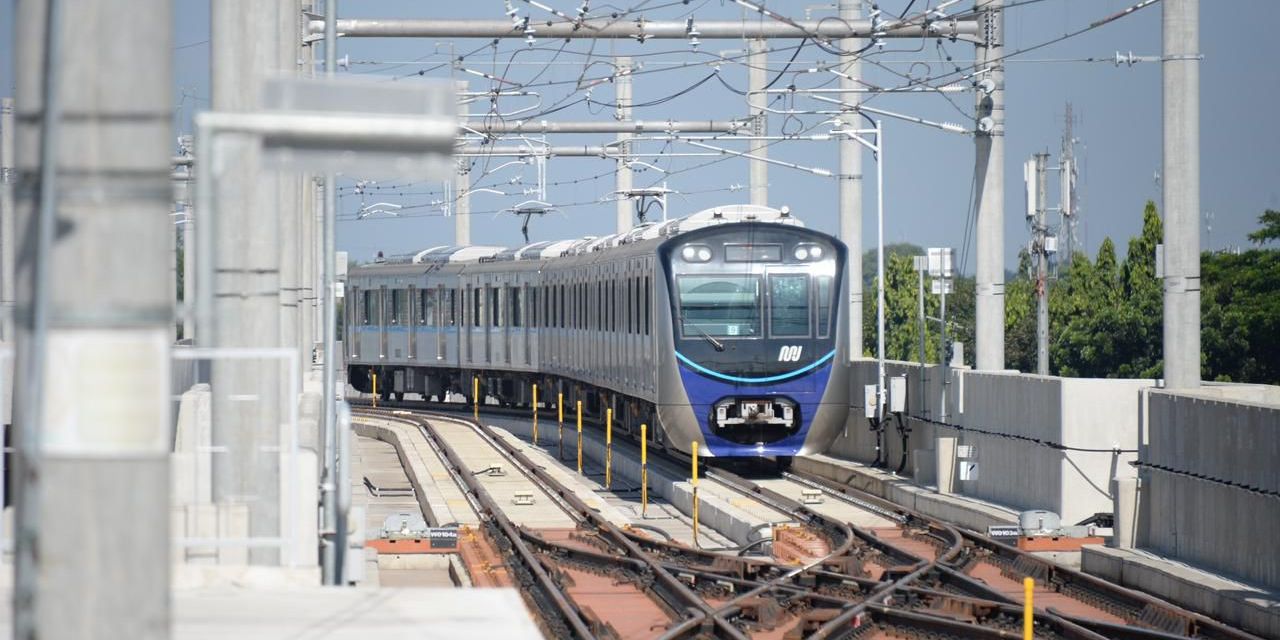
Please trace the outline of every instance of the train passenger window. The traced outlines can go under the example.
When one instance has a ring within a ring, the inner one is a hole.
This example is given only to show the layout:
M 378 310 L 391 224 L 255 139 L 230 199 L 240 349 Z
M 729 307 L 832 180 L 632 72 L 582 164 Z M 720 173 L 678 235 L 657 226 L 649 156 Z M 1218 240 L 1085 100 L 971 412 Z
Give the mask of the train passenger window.
M 472 295 L 473 308 L 470 320 L 471 326 L 476 327 L 482 326 L 483 317 L 482 312 L 482 292 L 480 288 L 476 287 L 471 291 Z
M 363 292 L 362 317 L 362 323 L 366 325 L 373 324 L 377 324 L 374 321 L 377 316 L 376 309 L 376 304 L 375 291 L 367 290 Z
M 809 278 L 808 274 L 769 275 L 770 297 L 770 335 L 774 337 L 808 337 L 810 331 Z
M 755 337 L 761 335 L 761 295 L 759 278 L 753 275 L 726 274 L 722 275 L 685 275 L 678 278 L 681 330 L 686 339 L 714 336 L 729 337 Z
M 510 294 L 509 309 L 510 327 L 521 327 L 523 319 L 522 316 L 521 295 L 521 291 L 519 287 L 512 287 L 508 289 Z
M 400 326 L 407 324 L 408 316 L 407 291 L 402 289 L 393 289 L 391 292 L 391 305 L 390 324 Z
M 497 286 L 495 287 L 485 287 L 489 290 L 489 294 L 491 309 L 491 327 L 499 327 L 503 326 L 502 299 L 502 292 L 505 287 Z
M 625 329 L 627 334 L 634 334 L 635 320 L 635 308 L 633 304 L 634 278 L 627 278 L 625 282 L 624 295 L 624 313 L 626 326 Z
M 538 293 L 538 286 L 529 287 L 528 294 L 529 298 L 528 303 L 528 323 L 530 327 L 537 327 L 539 310 L 538 302 L 539 298 Z
M 831 286 L 832 280 L 831 276 L 818 276 L 817 281 L 816 302 L 817 324 L 817 336 L 821 338 L 829 336 L 830 321 L 832 298 Z
M 443 289 L 439 292 L 445 297 L 442 299 L 444 319 L 443 326 L 457 326 L 457 306 L 455 300 L 455 291 L 452 289 Z
M 650 277 L 645 275 L 643 284 L 644 296 L 644 305 L 643 309 L 644 319 L 644 335 L 650 335 L 651 327 L 651 296 Z
M 419 290 L 418 316 L 416 322 L 419 325 L 426 325 L 431 326 L 435 324 L 436 314 L 436 290 L 428 289 Z

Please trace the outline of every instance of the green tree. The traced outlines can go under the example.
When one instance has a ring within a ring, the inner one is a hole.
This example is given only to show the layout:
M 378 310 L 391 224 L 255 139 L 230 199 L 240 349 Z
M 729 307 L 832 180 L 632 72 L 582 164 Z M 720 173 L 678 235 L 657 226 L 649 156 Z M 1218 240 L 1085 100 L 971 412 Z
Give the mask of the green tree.
M 912 255 L 902 252 L 890 254 L 886 250 L 885 329 L 885 351 L 887 359 L 914 361 L 919 360 L 919 326 L 918 299 L 919 277 L 913 266 Z M 877 289 L 873 271 L 873 277 L 863 296 L 870 304 L 864 304 L 863 334 L 865 355 L 875 355 L 877 342 Z M 926 329 L 926 360 L 936 362 L 939 357 L 939 328 L 937 322 L 929 322 Z M 925 304 L 925 316 L 939 317 L 939 303 L 937 296 L 929 295 L 926 289 Z M 927 276 L 925 287 L 929 286 Z
M 1249 234 L 1248 237 L 1254 243 L 1261 245 L 1280 238 L 1280 211 L 1268 209 L 1258 217 L 1259 224 L 1263 227 L 1258 230 Z
M 1201 262 L 1202 348 L 1204 378 L 1223 381 L 1280 384 L 1280 249 L 1246 251 L 1238 254 L 1220 253 L 1203 253 Z

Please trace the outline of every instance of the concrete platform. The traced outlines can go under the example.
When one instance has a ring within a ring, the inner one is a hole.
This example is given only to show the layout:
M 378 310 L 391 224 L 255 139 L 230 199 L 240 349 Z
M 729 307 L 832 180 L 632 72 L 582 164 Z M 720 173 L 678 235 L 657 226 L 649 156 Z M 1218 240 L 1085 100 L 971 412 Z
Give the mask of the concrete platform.
M 416 492 L 416 499 L 428 523 L 436 526 L 454 523 L 465 525 L 476 525 L 480 521 L 472 511 L 466 498 L 453 481 L 448 471 L 424 437 L 417 429 L 392 421 L 355 416 L 353 420 L 353 428 L 357 435 L 380 439 L 394 446 L 397 452 L 403 469 L 405 469 Z
M 825 516 L 863 528 L 881 528 L 898 526 L 896 522 L 887 518 L 829 496 L 824 495 L 821 503 L 805 504 L 809 509 Z M 802 493 L 806 487 L 788 479 L 781 478 L 777 479 L 755 479 L 756 483 L 763 488 L 774 491 L 798 502 L 802 500 Z
M 386 588 L 374 590 L 315 587 L 281 590 L 222 588 L 176 592 L 173 601 L 174 620 L 172 637 L 178 640 L 243 640 L 323 637 L 330 640 L 375 638 L 382 640 L 433 638 L 513 638 L 534 640 L 542 638 L 517 592 L 511 589 L 414 589 Z
M 988 526 L 1018 524 L 1018 511 L 999 505 L 956 494 L 938 494 L 934 488 L 916 484 L 911 479 L 859 463 L 820 454 L 793 458 L 793 468 L 854 487 L 929 516 L 948 521 L 960 526 L 984 533 Z
M 1189 565 L 1140 550 L 1112 548 L 1092 545 L 1084 547 L 1082 554 L 1082 570 L 1124 586 L 1147 592 L 1230 625 L 1270 638 L 1280 638 L 1280 594 L 1203 571 Z

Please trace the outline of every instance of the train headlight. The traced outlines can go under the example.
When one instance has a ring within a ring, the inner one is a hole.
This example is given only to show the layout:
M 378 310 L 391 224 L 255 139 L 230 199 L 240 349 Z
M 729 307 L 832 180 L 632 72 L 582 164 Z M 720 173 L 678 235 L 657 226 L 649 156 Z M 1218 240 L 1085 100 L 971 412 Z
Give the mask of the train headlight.
M 816 261 L 822 258 L 824 251 L 821 246 L 814 244 L 797 244 L 793 252 L 796 261 Z
M 712 254 L 710 247 L 703 245 L 690 244 L 685 246 L 681 250 L 681 257 L 687 262 L 707 262 L 711 260 Z

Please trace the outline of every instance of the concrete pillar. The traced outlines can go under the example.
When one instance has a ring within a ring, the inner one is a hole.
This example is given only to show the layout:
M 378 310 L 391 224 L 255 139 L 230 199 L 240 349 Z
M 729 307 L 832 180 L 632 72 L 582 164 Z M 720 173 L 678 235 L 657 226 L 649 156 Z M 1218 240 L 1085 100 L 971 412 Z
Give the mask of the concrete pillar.
M 220 218 L 211 222 L 215 237 L 214 335 L 207 337 L 217 347 L 276 347 L 281 344 L 280 269 L 280 212 L 277 199 L 278 177 L 265 172 L 256 141 L 246 137 L 224 137 L 215 150 L 219 158 L 214 189 Z M 213 445 L 224 448 L 213 464 L 213 490 L 215 502 L 248 505 L 251 537 L 279 536 L 277 433 L 280 428 L 283 372 L 278 360 L 218 360 L 212 365 Z M 264 74 L 278 68 L 278 6 L 253 0 L 222 0 L 211 4 L 212 98 L 215 111 L 246 111 L 257 108 L 259 87 Z M 250 551 L 251 564 L 277 564 L 277 549 L 257 548 Z
M 954 492 L 954 486 L 956 475 L 956 456 L 958 439 L 953 436 L 937 436 L 935 449 L 937 458 L 936 464 L 937 474 L 937 490 L 939 494 L 950 494 Z
M 301 240 L 301 214 L 299 196 L 301 176 L 296 173 L 282 173 L 277 178 L 279 182 L 276 192 L 279 228 L 279 254 L 280 276 L 279 298 L 280 312 L 280 346 L 299 350 L 301 357 L 300 322 L 300 301 L 301 277 L 299 259 Z M 273 5 L 276 57 L 272 70 L 284 74 L 296 74 L 298 50 L 301 38 L 297 0 L 287 2 L 268 3 Z
M 840 162 L 838 194 L 840 225 L 840 239 L 847 245 L 849 252 L 846 276 L 848 284 L 849 304 L 848 308 L 849 352 L 850 359 L 863 357 L 863 294 L 862 249 L 863 179 L 862 172 L 863 146 L 850 138 L 838 141 Z M 845 61 L 843 72 L 847 77 L 840 77 L 840 88 L 846 90 L 859 89 L 858 79 L 862 78 L 860 56 L 849 56 Z M 860 19 L 862 0 L 840 0 L 840 18 L 847 21 Z M 856 51 L 863 46 L 861 39 L 844 39 L 839 42 L 839 49 L 846 52 Z M 858 114 L 850 112 L 845 115 L 847 126 L 857 126 L 862 120 Z M 861 101 L 857 93 L 840 94 L 844 101 L 853 104 Z
M 1114 509 L 1113 537 L 1110 546 L 1125 549 L 1132 548 L 1137 538 L 1137 527 L 1140 502 L 1140 479 L 1136 477 L 1117 477 L 1112 480 L 1111 485 Z
M 763 90 L 767 81 L 767 40 L 748 40 L 748 97 L 749 115 L 753 120 L 752 135 L 762 136 L 768 134 L 767 117 L 764 111 L 767 101 L 765 93 L 749 93 Z M 749 160 L 749 180 L 750 204 L 764 206 L 768 205 L 768 164 L 763 160 Z M 748 143 L 748 154 L 764 159 L 768 154 L 767 141 L 755 140 Z
M 454 244 L 458 246 L 466 246 L 471 244 L 470 191 L 469 159 L 465 158 L 458 158 L 454 179 L 454 195 L 455 201 L 453 206 L 455 230 Z M 456 84 L 457 92 L 461 94 L 468 90 L 469 82 L 459 80 Z
M 1001 370 L 1005 367 L 1004 328 L 1005 301 L 1004 292 L 1004 65 L 1000 58 L 1003 54 L 1003 0 L 977 0 L 974 7 L 983 13 L 980 17 L 983 27 L 983 42 L 976 45 L 977 69 L 987 71 L 982 80 L 990 90 L 978 90 L 976 112 L 979 134 L 975 136 L 976 154 L 977 213 L 976 234 L 976 301 L 975 318 L 976 368 L 980 370 Z
M 616 232 L 622 233 L 632 229 L 635 214 L 634 203 L 625 193 L 633 189 L 633 177 L 631 167 L 628 165 L 632 134 L 624 133 L 619 135 L 621 156 L 618 162 L 615 189 L 619 194 L 616 204 Z M 630 121 L 632 117 L 632 58 L 619 56 L 616 60 L 615 98 L 617 105 L 614 118 L 619 121 Z
M 165 0 L 89 0 L 62 4 L 55 35 L 47 33 L 48 1 L 21 0 L 15 4 L 16 158 L 23 186 L 16 191 L 16 232 L 23 250 L 16 263 L 18 371 L 26 371 L 15 405 L 18 491 L 13 638 L 167 638 L 170 632 L 169 583 L 170 564 L 169 381 L 173 298 L 169 288 L 167 235 L 172 234 L 169 181 L 172 140 L 172 3 Z M 38 237 L 42 158 L 56 166 L 52 198 L 55 214 L 51 251 L 43 254 Z M 42 130 L 45 54 L 56 50 L 53 87 L 61 112 L 56 133 Z M 42 307 L 46 330 L 41 351 L 33 315 Z M 55 145 L 47 156 L 40 150 L 45 141 Z M 46 282 L 36 282 L 42 264 Z
M 1168 0 L 1163 6 L 1163 145 L 1164 267 L 1163 328 L 1164 376 L 1166 388 L 1193 389 L 1200 385 L 1200 234 L 1199 55 L 1199 0 Z

